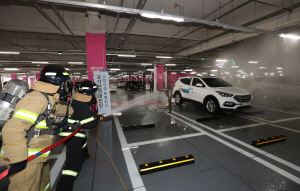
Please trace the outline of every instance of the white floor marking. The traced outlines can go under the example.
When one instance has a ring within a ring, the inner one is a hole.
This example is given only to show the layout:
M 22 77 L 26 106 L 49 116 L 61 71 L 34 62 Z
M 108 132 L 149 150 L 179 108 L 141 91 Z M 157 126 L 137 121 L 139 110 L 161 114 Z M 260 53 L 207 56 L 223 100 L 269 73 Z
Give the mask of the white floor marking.
M 266 156 L 271 159 L 283 164 L 299 172 L 300 172 L 300 167 L 287 161 L 280 158 L 276 156 L 262 150 L 245 143 L 237 139 L 227 135 L 223 133 L 221 133 L 216 130 L 205 125 L 195 121 L 191 119 L 177 113 L 173 111 L 172 113 L 173 113 L 185 119 L 194 123 L 198 123 L 196 124 L 199 125 L 220 135 L 237 143 L 254 151 Z M 196 128 L 197 130 L 201 130 L 203 132 L 204 130 L 197 127 Z M 176 117 L 176 118 L 180 121 L 184 121 L 183 120 Z M 175 117 L 171 114 L 167 114 L 173 117 Z M 296 182 L 299 183 L 300 185 L 300 182 Z M 192 125 L 191 127 L 193 127 Z
M 50 172 L 50 179 L 51 185 L 51 189 L 53 189 L 53 186 L 61 170 L 66 158 L 66 147 L 64 147 L 64 148 L 56 161 Z
M 280 119 L 282 120 L 271 121 L 271 123 L 277 123 L 281 122 L 290 121 L 298 119 L 300 119 L 300 117 L 294 117 L 295 118 Z
M 274 121 L 270 121 L 265 119 L 259 118 L 252 116 L 246 115 L 248 116 L 244 115 L 246 117 L 253 118 L 254 119 L 263 121 L 269 123 L 276 123 L 281 122 L 290 121 L 298 119 L 300 119 L 300 117 L 296 117 L 283 119 Z M 241 115 L 237 115 L 235 116 L 239 116 Z
M 48 160 L 53 159 L 55 159 L 59 157 L 60 155 L 61 154 L 56 154 L 54 155 L 50 155 L 48 158 Z
M 298 133 L 300 133 L 300 131 L 292 129 L 278 125 L 272 123 L 265 120 L 258 121 L 261 119 L 253 119 L 252 117 L 248 116 L 247 117 L 245 116 L 235 115 L 235 116 L 251 120 L 259 122 L 263 121 L 268 125 L 276 127 L 287 130 L 292 131 Z
M 114 116 L 114 119 L 116 126 L 117 131 L 121 145 L 123 153 L 127 167 L 128 171 L 134 191 L 146 191 L 143 182 L 139 173 L 137 167 L 130 150 L 127 143 L 125 136 L 123 132 L 119 121 L 117 116 Z
M 158 139 L 147 141 L 132 143 L 128 144 L 129 149 L 131 147 L 137 146 L 150 144 L 163 142 L 170 141 L 174 140 L 187 138 L 192 137 L 198 136 L 205 135 L 205 133 L 194 133 L 192 134 L 184 135 L 172 137 Z
M 241 126 L 229 128 L 225 129 L 217 130 L 219 132 L 223 132 L 228 131 L 237 130 L 245 128 L 253 127 L 263 125 L 267 123 L 255 123 L 257 124 L 253 124 Z
M 280 109 L 266 107 L 260 106 L 255 105 L 254 107 L 255 107 L 268 110 L 273 111 L 285 113 L 290 114 L 296 115 L 300 115 L 300 113 L 298 112 L 292 111 L 288 111 Z

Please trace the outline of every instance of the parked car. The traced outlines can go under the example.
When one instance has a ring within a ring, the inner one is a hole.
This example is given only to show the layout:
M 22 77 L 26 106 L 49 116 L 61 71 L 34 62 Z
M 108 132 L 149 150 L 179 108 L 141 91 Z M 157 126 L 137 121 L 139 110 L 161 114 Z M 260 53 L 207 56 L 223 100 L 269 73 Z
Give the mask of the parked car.
M 252 94 L 255 98 L 261 98 L 265 96 L 270 97 L 282 98 L 286 98 L 299 99 L 300 91 L 300 81 L 289 77 L 285 77 L 281 76 L 283 77 L 260 77 L 254 78 L 248 88 L 248 89 Z
M 126 82 L 122 80 L 118 82 L 118 87 L 117 85 L 118 88 L 125 87 Z
M 117 84 L 117 79 L 109 79 L 109 84 L 110 92 L 116 92 L 117 90 L 118 82 Z
M 219 78 L 211 78 L 213 77 L 202 78 L 195 76 L 190 77 L 184 77 L 180 78 L 175 84 L 173 91 L 173 96 L 177 105 L 181 104 L 185 101 L 195 101 L 204 104 L 207 111 L 212 114 L 217 113 L 220 109 L 233 110 L 240 109 L 251 108 L 252 104 L 252 97 L 249 91 L 238 87 L 233 86 L 225 81 Z
M 125 85 L 125 90 L 129 91 L 133 91 L 131 90 L 136 91 L 141 90 L 145 90 L 145 85 L 137 81 L 128 81 Z

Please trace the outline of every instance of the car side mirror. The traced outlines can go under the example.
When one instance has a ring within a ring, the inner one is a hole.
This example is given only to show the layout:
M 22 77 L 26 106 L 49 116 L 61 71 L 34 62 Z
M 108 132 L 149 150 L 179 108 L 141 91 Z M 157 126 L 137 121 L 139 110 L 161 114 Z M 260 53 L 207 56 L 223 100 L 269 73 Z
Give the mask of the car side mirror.
M 199 83 L 198 84 L 197 82 L 196 87 L 203 87 L 203 84 Z

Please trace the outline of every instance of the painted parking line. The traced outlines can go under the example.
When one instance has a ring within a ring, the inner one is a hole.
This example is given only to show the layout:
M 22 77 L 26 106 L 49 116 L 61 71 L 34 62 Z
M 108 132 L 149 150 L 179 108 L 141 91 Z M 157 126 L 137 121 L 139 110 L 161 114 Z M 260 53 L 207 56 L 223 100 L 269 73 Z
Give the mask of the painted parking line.
M 127 144 L 129 149 L 132 147 L 144 145 L 156 143 L 159 143 L 169 141 L 181 139 L 193 137 L 205 135 L 205 133 L 194 133 L 192 134 L 184 135 L 172 137 L 158 139 L 147 141 L 133 143 Z
M 59 174 L 66 159 L 66 147 L 64 147 L 64 148 L 56 161 L 50 172 L 50 179 L 51 185 L 51 189 L 53 189 L 54 184 Z
M 292 111 L 288 111 L 280 109 L 266 107 L 254 105 L 256 106 L 253 106 L 261 109 L 266 109 L 267 110 L 274 111 L 284 113 L 295 115 L 300 115 L 300 113 L 298 112 Z
M 277 123 L 289 121 L 300 119 L 300 117 L 294 117 L 295 118 L 280 119 L 282 120 L 271 121 L 271 123 Z
M 296 117 L 283 119 L 272 121 L 271 121 L 264 119 L 252 116 L 247 115 L 247 117 L 252 118 L 254 119 L 263 121 L 269 123 L 276 123 L 288 121 L 292 121 L 295 120 L 300 119 L 300 117 Z M 237 115 L 235 116 L 239 116 L 241 115 Z
M 256 123 L 258 124 L 253 124 L 241 126 L 229 128 L 225 129 L 217 130 L 217 132 L 223 132 L 228 131 L 237 130 L 245 128 L 253 127 L 263 125 L 267 123 Z
M 276 127 L 287 130 L 292 131 L 298 133 L 300 133 L 300 131 L 298 130 L 291 129 L 286 127 L 274 124 L 265 120 L 257 119 L 249 116 L 245 117 L 247 116 L 234 115 L 241 118 L 243 118 L 254 121 L 259 122 L 263 121 L 264 122 L 268 125 Z
M 116 127 L 118 136 L 121 144 L 122 150 L 125 160 L 128 171 L 134 191 L 146 191 L 145 187 L 138 170 L 137 167 L 137 166 L 134 160 L 131 152 L 128 145 L 124 134 L 121 127 L 119 120 L 117 116 L 114 116 L 114 120 Z
M 235 138 L 220 132 L 201 123 L 195 121 L 189 118 L 179 114 L 178 113 L 173 111 L 172 113 L 173 113 L 188 121 L 190 121 L 211 131 L 217 133 L 217 134 L 233 141 L 245 147 L 263 155 L 264 155 L 269 158 L 285 165 L 299 172 L 300 172 L 300 167 L 294 164 L 280 158 L 276 156 L 262 150 L 252 146 Z M 197 129 L 201 130 L 203 133 L 203 129 L 201 129 L 197 127 Z M 169 113 L 168 115 L 170 115 Z
M 254 160 L 263 165 L 293 181 L 299 184 L 300 184 L 300 178 L 299 178 L 288 172 L 264 160 L 232 144 L 218 137 L 207 132 L 206 131 L 206 135 L 217 141 L 218 141 L 232 149 Z M 193 125 L 182 119 L 181 118 L 185 118 L 187 118 L 186 117 L 179 114 L 175 112 L 172 113 L 176 113 L 176 115 L 180 116 L 180 118 L 178 117 L 174 115 L 167 113 L 167 114 L 193 128 L 198 131 L 200 130 L 205 132 L 204 130 L 199 128 L 199 127 Z M 222 136 L 226 135 L 225 134 L 217 132 L 217 131 L 202 124 L 200 122 L 198 125 L 202 126 L 208 129 L 212 129 L 212 131 L 213 131 Z M 262 151 L 265 153 L 267 152 Z M 298 167 L 295 165 L 294 165 L 294 166 Z
M 59 157 L 60 155 L 61 154 L 56 154 L 54 155 L 50 155 L 48 158 L 48 160 L 53 159 L 55 159 Z

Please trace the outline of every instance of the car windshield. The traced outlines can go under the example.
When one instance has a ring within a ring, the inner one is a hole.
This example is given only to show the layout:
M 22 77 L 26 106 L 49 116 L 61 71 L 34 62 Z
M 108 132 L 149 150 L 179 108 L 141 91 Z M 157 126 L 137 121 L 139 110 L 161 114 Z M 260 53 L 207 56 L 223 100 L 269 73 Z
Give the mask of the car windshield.
M 230 87 L 233 85 L 231 85 L 225 81 L 221 79 L 217 78 L 202 78 L 203 81 L 210 87 Z

